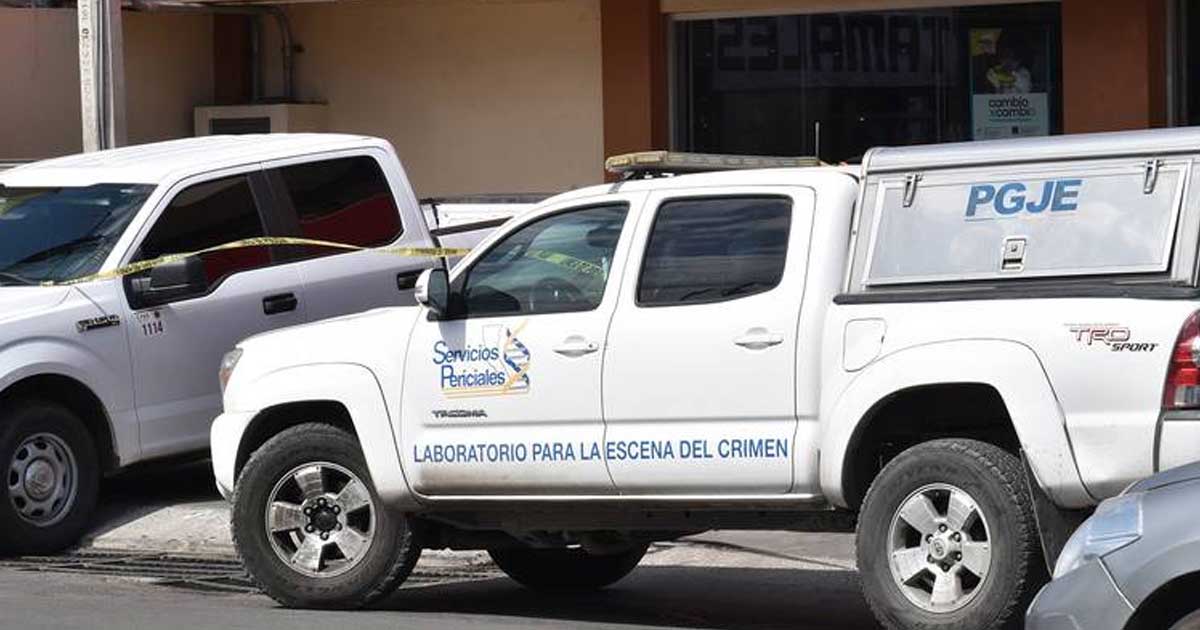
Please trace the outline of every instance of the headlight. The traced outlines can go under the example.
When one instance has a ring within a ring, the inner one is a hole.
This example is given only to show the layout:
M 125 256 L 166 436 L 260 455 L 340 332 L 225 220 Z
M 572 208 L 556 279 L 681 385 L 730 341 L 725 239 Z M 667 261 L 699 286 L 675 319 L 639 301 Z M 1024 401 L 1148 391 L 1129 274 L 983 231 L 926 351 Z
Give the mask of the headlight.
M 1116 497 L 1102 502 L 1092 517 L 1085 521 L 1067 542 L 1055 566 L 1054 578 L 1062 577 L 1089 561 L 1101 558 L 1139 540 L 1142 533 L 1142 492 Z
M 224 355 L 221 362 L 218 375 L 222 393 L 224 392 L 228 382 L 243 353 L 242 348 L 235 348 Z

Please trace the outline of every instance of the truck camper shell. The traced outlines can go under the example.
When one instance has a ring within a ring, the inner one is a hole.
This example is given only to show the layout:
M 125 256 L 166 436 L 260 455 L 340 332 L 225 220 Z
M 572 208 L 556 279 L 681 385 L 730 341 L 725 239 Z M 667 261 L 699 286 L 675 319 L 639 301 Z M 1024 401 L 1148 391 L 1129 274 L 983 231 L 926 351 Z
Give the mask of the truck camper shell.
M 864 157 L 862 195 L 855 214 L 851 260 L 841 301 L 898 297 L 943 299 L 980 297 L 980 291 L 1046 291 L 1056 294 L 1136 295 L 1149 290 L 1157 298 L 1168 292 L 1193 294 L 1196 283 L 1197 232 L 1200 228 L 1197 192 L 1191 181 L 1200 147 L 1200 128 L 1190 128 L 874 149 Z

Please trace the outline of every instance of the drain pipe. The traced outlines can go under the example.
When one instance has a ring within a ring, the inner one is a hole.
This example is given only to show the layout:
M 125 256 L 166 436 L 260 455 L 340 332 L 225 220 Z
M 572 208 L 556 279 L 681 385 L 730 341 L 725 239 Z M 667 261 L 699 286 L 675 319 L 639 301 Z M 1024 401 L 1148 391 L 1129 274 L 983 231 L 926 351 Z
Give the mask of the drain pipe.
M 264 8 L 275 18 L 282 42 L 283 84 L 284 100 L 291 103 L 294 99 L 294 57 L 295 49 L 290 21 L 284 8 L 276 6 Z
M 237 6 L 223 5 L 215 6 L 181 0 L 125 0 L 125 6 L 134 10 L 147 12 L 162 11 L 189 12 L 241 15 L 251 16 L 252 100 L 257 102 L 263 99 L 262 41 L 264 32 L 262 18 L 269 16 L 273 18 L 280 33 L 282 69 L 282 99 L 286 102 L 293 102 L 295 96 L 294 63 L 295 43 L 290 21 L 284 8 L 279 6 Z
M 284 8 L 279 6 L 249 6 L 213 5 L 185 0 L 123 0 L 122 7 L 143 12 L 166 11 L 245 15 L 253 17 L 251 28 L 252 80 L 252 100 L 259 101 L 263 99 L 262 39 L 263 31 L 262 18 L 268 16 L 273 18 L 279 31 L 282 44 L 282 77 L 283 89 L 282 99 L 286 102 L 294 102 L 295 92 L 294 66 L 295 44 L 290 21 Z M 0 0 L 0 7 L 27 8 L 65 7 L 75 4 L 64 0 Z

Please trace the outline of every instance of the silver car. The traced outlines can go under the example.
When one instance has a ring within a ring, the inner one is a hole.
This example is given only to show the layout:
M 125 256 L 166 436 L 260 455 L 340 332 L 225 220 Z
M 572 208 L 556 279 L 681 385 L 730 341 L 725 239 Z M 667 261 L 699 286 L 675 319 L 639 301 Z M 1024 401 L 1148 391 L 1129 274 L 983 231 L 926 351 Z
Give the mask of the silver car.
M 1028 612 L 1026 630 L 1200 630 L 1200 462 L 1172 469 L 1130 486 L 1124 493 L 1101 504 L 1094 515 L 1074 533 L 1057 561 L 1053 581 L 1041 590 Z

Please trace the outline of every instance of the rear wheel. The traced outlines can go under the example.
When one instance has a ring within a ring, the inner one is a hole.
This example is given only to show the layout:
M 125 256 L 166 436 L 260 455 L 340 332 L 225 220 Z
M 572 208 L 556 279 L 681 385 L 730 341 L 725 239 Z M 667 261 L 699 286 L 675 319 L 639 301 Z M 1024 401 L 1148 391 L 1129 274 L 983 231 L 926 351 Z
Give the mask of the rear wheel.
M 611 585 L 628 575 L 639 563 L 647 551 L 648 545 L 642 544 L 624 552 L 608 555 L 593 555 L 580 548 L 546 549 L 524 548 L 507 548 L 490 550 L 489 553 L 498 566 L 511 578 L 524 586 L 537 590 L 595 590 Z
M 964 439 L 933 441 L 908 449 L 887 465 L 870 488 L 860 515 L 857 544 L 857 557 L 865 594 L 880 623 L 891 629 L 990 630 L 1019 627 L 1025 607 L 1045 575 L 1039 562 L 1040 549 L 1031 503 L 1020 462 L 1014 456 L 990 444 Z
M 0 503 L 0 554 L 48 554 L 60 551 L 76 543 L 86 532 L 96 504 L 101 473 L 93 440 L 82 421 L 66 408 L 52 403 L 25 401 L 16 403 L 0 415 L 0 472 L 3 476 L 5 496 Z
M 345 431 L 323 424 L 303 424 L 280 433 L 257 450 L 238 477 L 233 501 L 232 528 L 235 544 L 247 568 L 268 595 L 285 606 L 305 608 L 359 608 L 392 593 L 411 572 L 420 554 L 407 519 L 385 509 L 377 496 L 357 441 Z

